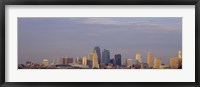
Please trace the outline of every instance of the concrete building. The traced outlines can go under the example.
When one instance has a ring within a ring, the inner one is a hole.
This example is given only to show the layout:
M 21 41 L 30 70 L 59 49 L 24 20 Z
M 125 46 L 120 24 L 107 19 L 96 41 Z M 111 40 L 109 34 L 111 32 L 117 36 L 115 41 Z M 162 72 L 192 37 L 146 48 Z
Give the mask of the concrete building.
M 100 47 L 96 46 L 95 48 L 94 46 L 94 51 L 96 51 L 98 58 L 98 64 L 102 63 L 101 62 L 101 54 Z
M 102 63 L 107 64 L 111 63 L 110 62 L 110 54 L 109 50 L 104 49 L 102 53 Z
M 142 63 L 141 55 L 138 53 L 136 53 L 136 64 L 138 64 Z
M 154 60 L 153 68 L 155 69 L 159 69 L 162 63 L 161 58 L 157 57 L 155 57 Z
M 47 60 L 46 58 L 42 60 L 44 61 L 41 63 L 45 66 L 48 66 L 49 64 L 48 58 Z
M 67 58 L 66 61 L 67 66 L 68 65 L 72 63 L 73 63 L 73 58 Z
M 121 62 L 122 64 L 121 59 L 121 54 L 115 54 L 115 60 L 116 66 L 121 66 Z
M 93 58 L 93 53 L 90 53 L 88 56 L 88 57 L 92 62 Z
M 182 66 L 182 55 L 181 51 L 178 51 L 178 58 L 179 66 Z
M 125 59 L 122 59 L 122 64 L 123 66 L 127 66 L 127 59 L 123 58 Z
M 87 57 L 86 56 L 82 58 L 82 65 L 85 65 L 86 67 L 87 63 Z
M 66 58 L 62 58 L 61 60 L 61 64 L 65 65 L 66 63 Z
M 171 69 L 177 69 L 179 66 L 179 58 L 175 57 L 174 58 L 170 58 L 169 61 L 169 65 Z
M 133 60 L 129 58 L 128 60 L 127 58 L 127 66 L 128 68 L 132 68 L 133 62 Z
M 153 65 L 152 57 L 152 53 L 150 52 L 148 52 L 147 57 L 147 61 L 148 67 L 152 67 Z
M 98 60 L 98 56 L 95 50 L 93 54 L 93 55 L 92 68 L 99 68 Z
M 82 59 L 78 57 L 76 59 L 76 64 L 78 64 L 82 65 Z

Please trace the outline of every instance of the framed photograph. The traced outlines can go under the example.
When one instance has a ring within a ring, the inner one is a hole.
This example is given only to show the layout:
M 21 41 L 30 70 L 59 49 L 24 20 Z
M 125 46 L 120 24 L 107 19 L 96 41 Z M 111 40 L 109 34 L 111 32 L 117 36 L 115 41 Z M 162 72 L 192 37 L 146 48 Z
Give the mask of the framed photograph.
M 162 85 L 177 87 L 187 86 L 188 87 L 195 86 L 195 87 L 199 86 L 199 60 L 198 47 L 200 4 L 199 0 L 146 0 L 135 0 L 131 1 L 127 0 L 124 1 L 114 0 L 52 0 L 48 1 L 44 0 L 39 1 L 29 0 L 10 0 L 6 1 L 1 1 L 1 51 L 0 66 L 1 76 L 1 87 L 46 86 L 64 86 L 109 86 L 113 85 L 120 86 L 147 86 L 158 87 Z

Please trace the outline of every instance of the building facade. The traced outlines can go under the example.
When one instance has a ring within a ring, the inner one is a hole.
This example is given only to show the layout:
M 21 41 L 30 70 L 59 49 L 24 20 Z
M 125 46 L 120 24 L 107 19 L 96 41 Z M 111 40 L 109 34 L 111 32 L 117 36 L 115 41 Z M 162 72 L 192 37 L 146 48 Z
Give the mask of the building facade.
M 115 54 L 115 61 L 117 66 L 121 66 L 121 54 Z
M 162 63 L 162 62 L 160 57 L 155 57 L 154 60 L 153 68 L 155 69 L 159 69 Z
M 92 68 L 99 68 L 98 60 L 98 56 L 95 50 L 93 54 L 93 55 Z
M 94 51 L 96 51 L 98 58 L 98 62 L 100 65 L 101 61 L 101 54 L 100 47 L 96 46 L 95 48 L 94 46 Z
M 178 51 L 178 58 L 179 66 L 182 66 L 182 52 L 180 51 Z
M 127 66 L 128 68 L 132 68 L 133 62 L 133 60 L 129 58 L 128 60 L 127 58 Z
M 87 57 L 86 56 L 82 58 L 82 65 L 85 65 L 86 67 L 87 63 Z
M 147 57 L 147 61 L 148 67 L 152 67 L 153 64 L 152 59 L 152 53 L 150 52 L 148 52 Z
M 48 66 L 49 64 L 49 63 L 48 59 L 43 59 L 42 65 L 43 63 L 44 66 Z
M 171 69 L 178 69 L 179 65 L 179 58 L 175 57 L 174 58 L 170 58 L 169 61 L 169 65 Z
M 125 59 L 122 59 L 122 64 L 123 66 L 127 66 L 127 59 L 123 58 Z
M 67 58 L 66 61 L 67 66 L 68 65 L 73 63 L 73 58 Z
M 138 53 L 136 53 L 136 64 L 138 64 L 142 63 L 141 55 Z
M 102 63 L 107 64 L 111 63 L 110 62 L 110 54 L 109 50 L 104 49 L 102 53 Z

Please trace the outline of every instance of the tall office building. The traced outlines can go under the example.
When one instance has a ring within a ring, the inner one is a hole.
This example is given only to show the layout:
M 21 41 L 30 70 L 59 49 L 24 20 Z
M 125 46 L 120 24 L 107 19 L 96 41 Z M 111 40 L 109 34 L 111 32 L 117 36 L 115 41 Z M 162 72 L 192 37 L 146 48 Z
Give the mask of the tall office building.
M 110 63 L 110 54 L 109 50 L 104 49 L 102 53 L 102 63 L 106 64 Z
M 121 54 L 115 54 L 115 59 L 116 65 L 121 66 Z
M 95 50 L 93 54 L 93 55 L 92 68 L 99 68 L 98 60 L 98 56 Z
M 159 69 L 162 63 L 161 58 L 157 57 L 154 58 L 154 63 L 153 68 L 155 69 Z
M 92 69 L 92 62 L 89 58 L 87 61 L 87 64 L 90 69 L 91 67 Z
M 82 64 L 86 66 L 87 64 L 87 57 L 86 56 L 82 58 Z
M 148 52 L 147 57 L 147 61 L 148 67 L 152 67 L 153 63 L 152 62 L 152 53 L 150 52 Z
M 98 62 L 100 65 L 101 61 L 101 54 L 100 47 L 96 46 L 95 48 L 94 46 L 94 51 L 96 51 L 98 58 Z
M 45 66 L 48 66 L 49 64 L 48 58 L 47 60 L 46 58 L 42 60 L 44 61 L 41 63 Z
M 87 65 L 90 67 L 88 68 L 92 68 L 93 62 L 92 63 L 93 59 L 93 53 L 89 53 L 88 56 L 87 61 Z
M 170 58 L 169 60 L 169 64 L 170 68 L 175 69 L 177 69 L 179 66 L 179 58 L 175 57 L 176 58 Z
M 127 66 L 128 68 L 132 68 L 133 62 L 133 60 L 129 58 L 128 60 L 127 58 Z
M 142 63 L 141 55 L 138 53 L 136 53 L 136 64 L 138 64 Z
M 93 53 L 90 53 L 88 56 L 88 57 L 92 62 L 93 58 Z

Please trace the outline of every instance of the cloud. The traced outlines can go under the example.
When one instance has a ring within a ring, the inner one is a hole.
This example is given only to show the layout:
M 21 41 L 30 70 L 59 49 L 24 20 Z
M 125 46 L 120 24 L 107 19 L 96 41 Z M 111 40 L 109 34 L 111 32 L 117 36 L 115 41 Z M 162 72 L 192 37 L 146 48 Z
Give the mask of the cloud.
M 146 21 L 122 21 L 112 20 L 112 18 L 88 18 L 83 21 L 82 22 L 82 23 L 91 24 L 96 24 L 109 25 L 140 25 L 144 23 Z
M 80 20 L 81 23 L 88 24 L 92 24 L 107 25 L 142 25 L 146 22 L 144 21 L 126 21 L 114 20 L 111 18 L 84 18 L 81 22 Z
M 121 20 L 124 18 L 119 19 L 121 18 L 111 18 L 113 17 L 107 18 L 106 17 L 102 18 L 98 17 L 94 18 L 96 17 L 93 17 L 89 18 L 75 18 L 71 19 L 82 24 L 90 24 L 103 25 L 118 26 L 127 26 L 134 27 L 134 29 L 153 29 L 168 30 L 174 30 L 181 29 L 182 24 L 181 26 L 181 24 L 176 25 L 169 22 L 167 24 L 165 23 L 160 22 L 155 20 L 154 21 L 150 20 L 135 20 L 132 18 L 131 18 L 128 20 Z M 168 25 L 169 24 L 171 25 Z

